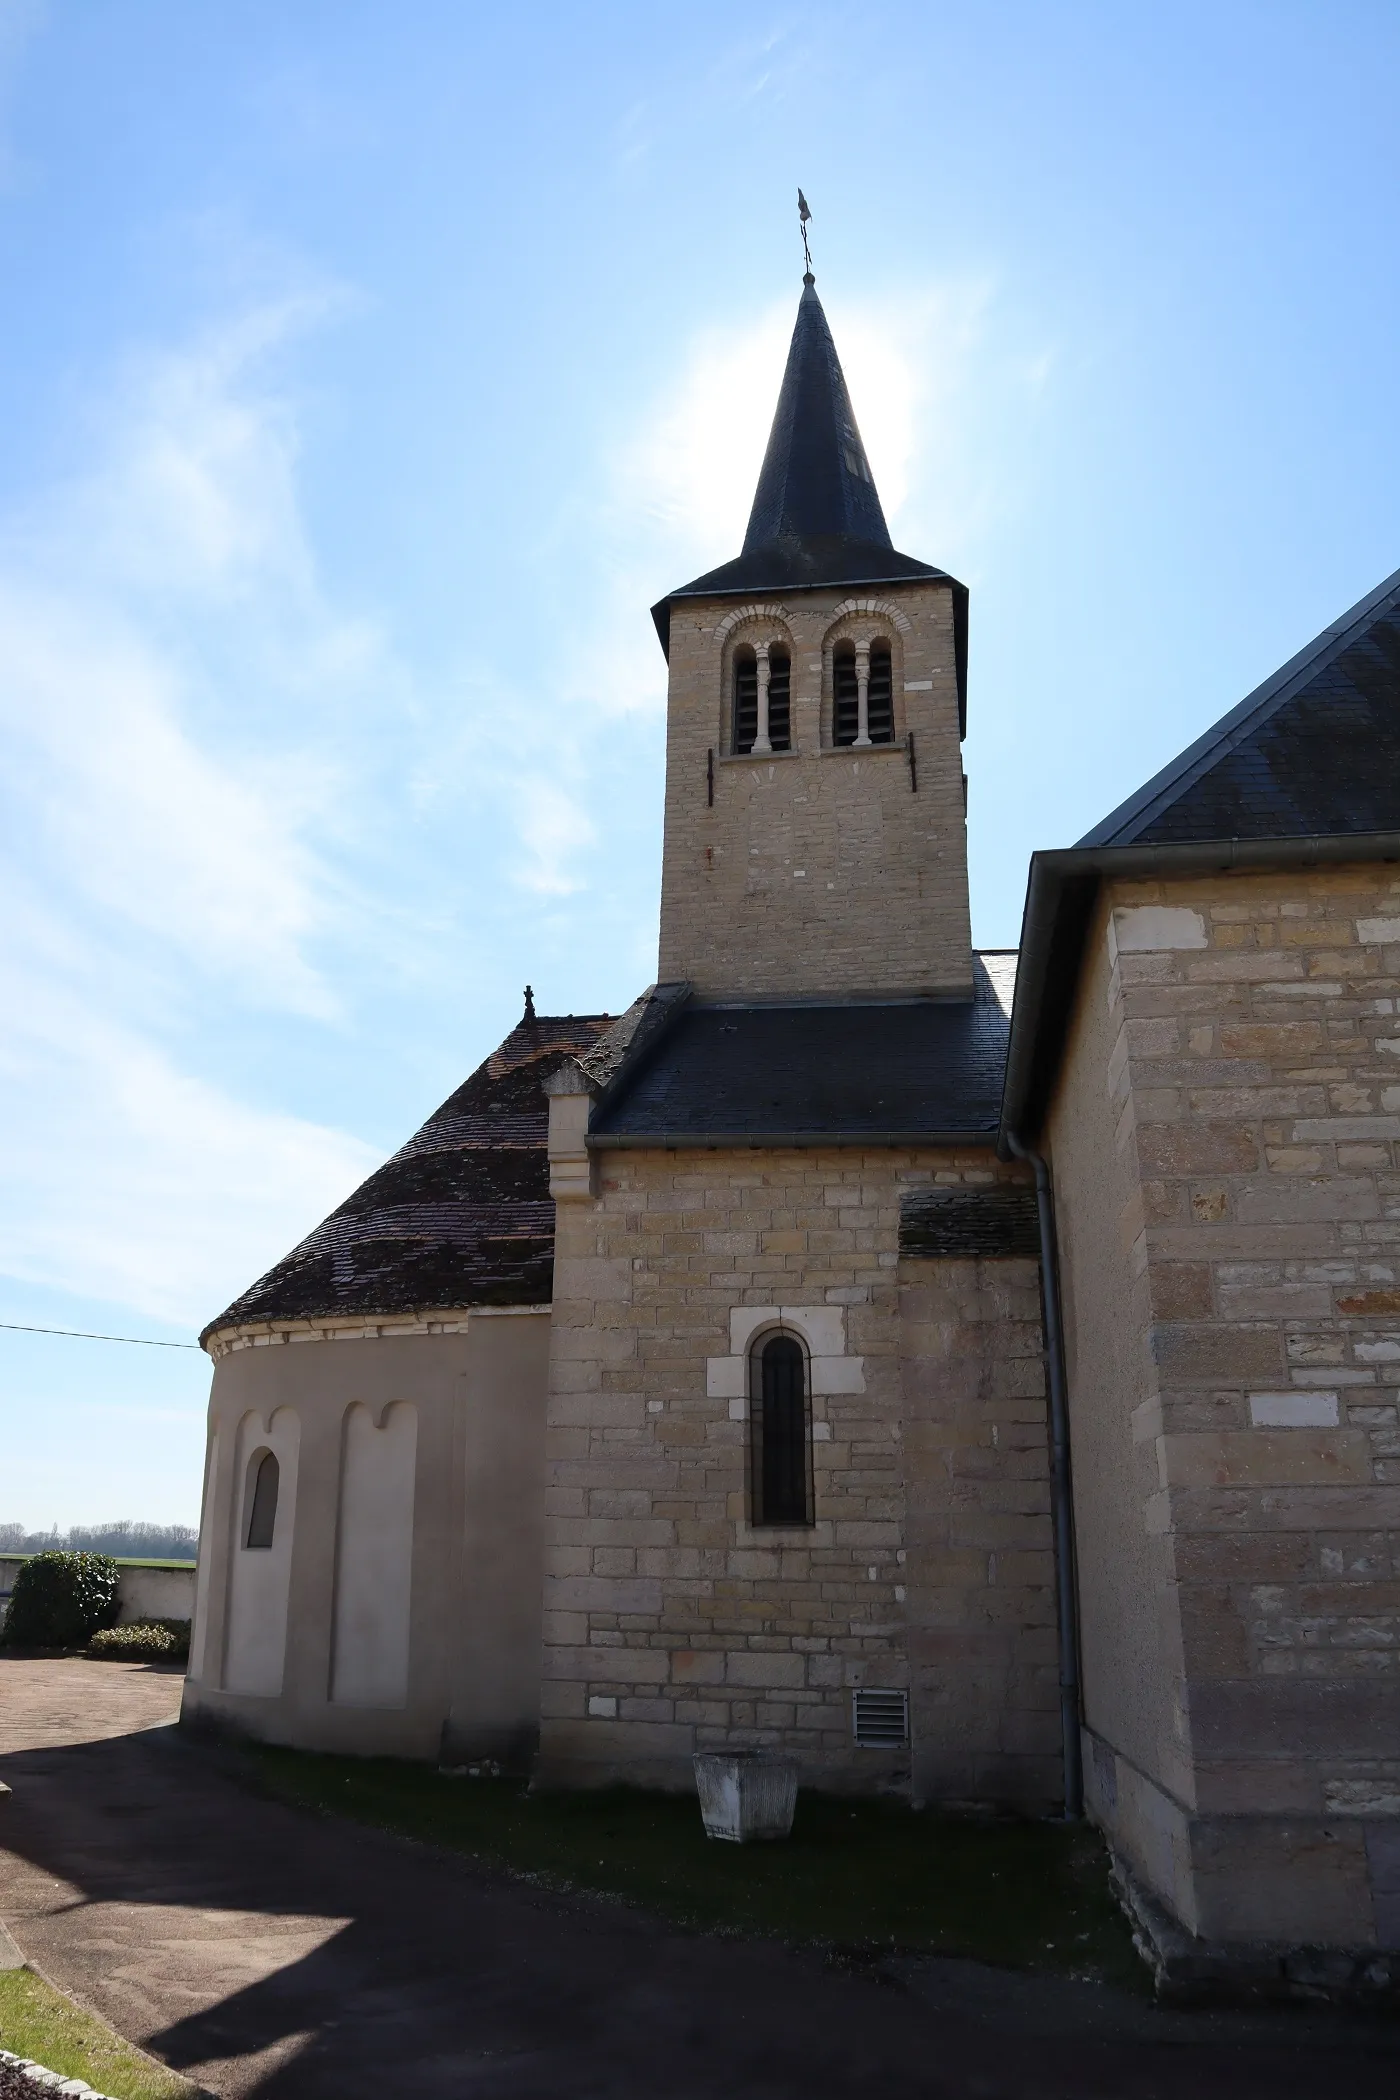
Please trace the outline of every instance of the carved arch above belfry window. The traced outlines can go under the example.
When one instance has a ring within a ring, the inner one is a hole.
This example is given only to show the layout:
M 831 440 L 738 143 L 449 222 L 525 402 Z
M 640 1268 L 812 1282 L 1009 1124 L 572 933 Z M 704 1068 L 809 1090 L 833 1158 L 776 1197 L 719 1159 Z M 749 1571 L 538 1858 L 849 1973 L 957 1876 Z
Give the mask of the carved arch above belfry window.
M 733 610 L 717 623 L 712 632 L 716 642 L 723 648 L 736 628 L 745 622 L 754 621 L 780 624 L 789 639 L 791 630 L 791 615 L 784 605 L 774 602 L 752 602 Z
M 853 705 L 855 670 L 850 666 L 853 656 L 873 671 L 873 658 L 883 651 L 886 730 L 875 742 L 884 746 L 901 743 L 906 732 L 903 692 L 905 676 L 904 642 L 911 630 L 909 620 L 879 599 L 850 599 L 835 610 L 822 638 L 822 683 L 820 736 L 823 749 L 852 747 L 852 730 L 841 736 L 837 728 L 842 705 Z M 838 654 L 846 659 L 846 700 L 838 705 Z
M 902 609 L 892 602 L 873 597 L 851 597 L 837 606 L 831 616 L 831 627 L 841 620 L 857 614 L 871 615 L 877 619 L 889 621 L 902 637 L 912 633 L 912 624 Z

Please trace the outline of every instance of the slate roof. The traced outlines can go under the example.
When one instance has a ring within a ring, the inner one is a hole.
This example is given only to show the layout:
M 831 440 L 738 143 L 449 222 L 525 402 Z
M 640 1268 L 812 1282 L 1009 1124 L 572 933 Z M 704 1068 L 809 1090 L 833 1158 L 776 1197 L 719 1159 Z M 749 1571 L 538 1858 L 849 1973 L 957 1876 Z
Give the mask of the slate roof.
M 295 1249 L 207 1326 L 204 1336 L 236 1324 L 361 1314 L 374 1315 L 474 1306 L 548 1303 L 552 1290 L 554 1204 L 548 1193 L 547 1102 L 541 1083 L 568 1058 L 587 1054 L 610 1024 L 608 1015 L 526 1018 L 409 1141 Z
M 1078 843 L 1085 847 L 1372 833 L 1400 829 L 1400 576 L 1399 570 L 1342 616 Z
M 1009 1133 L 1031 1142 L 1042 1124 L 1058 1071 L 1098 886 L 1106 877 L 1335 864 L 1375 858 L 1394 861 L 1400 848 L 1400 574 L 1399 570 L 1356 604 L 1072 848 L 1033 854 L 1029 875 L 1003 1114 L 1003 1150 Z
M 686 1005 L 621 1074 L 593 1113 L 590 1143 L 700 1145 L 991 1138 L 997 1129 L 1016 959 L 1013 953 L 993 952 L 975 957 L 975 994 L 971 1001 L 912 1001 L 886 1004 Z
M 810 273 L 804 284 L 777 407 L 740 556 L 671 593 L 652 609 L 663 650 L 669 650 L 670 605 L 682 599 L 933 578 L 950 582 L 954 591 L 960 695 L 965 687 L 966 589 L 946 572 L 894 550 L 829 327 Z
M 899 1253 L 902 1258 L 1035 1258 L 1040 1252 L 1038 1205 L 1033 1188 L 1004 1184 L 971 1188 L 929 1187 L 908 1191 L 900 1202 Z

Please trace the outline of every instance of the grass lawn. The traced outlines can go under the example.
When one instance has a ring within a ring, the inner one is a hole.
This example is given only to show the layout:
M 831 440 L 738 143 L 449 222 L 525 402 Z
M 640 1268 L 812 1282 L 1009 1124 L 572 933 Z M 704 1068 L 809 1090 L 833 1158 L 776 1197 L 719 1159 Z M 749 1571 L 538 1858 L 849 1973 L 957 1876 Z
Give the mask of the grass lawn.
M 706 1839 L 695 1798 L 625 1789 L 594 1793 L 529 1795 L 514 1781 L 449 1777 L 412 1763 L 324 1756 L 260 1747 L 252 1752 L 267 1787 L 280 1798 L 460 1852 L 550 1885 L 613 1894 L 691 1928 L 769 1937 L 866 1956 L 897 1951 L 965 1956 L 996 1964 L 1107 1979 L 1147 1993 L 1148 1980 L 1110 1890 L 1105 1849 L 1089 1826 L 954 1818 L 877 1801 L 852 1801 L 805 1791 L 800 1794 L 793 1835 L 787 1843 L 738 1846 Z
M 134 2049 L 103 2021 L 85 2011 L 28 1968 L 0 1972 L 0 2046 L 68 2077 L 79 2077 L 115 2100 L 183 2100 L 197 2089 Z

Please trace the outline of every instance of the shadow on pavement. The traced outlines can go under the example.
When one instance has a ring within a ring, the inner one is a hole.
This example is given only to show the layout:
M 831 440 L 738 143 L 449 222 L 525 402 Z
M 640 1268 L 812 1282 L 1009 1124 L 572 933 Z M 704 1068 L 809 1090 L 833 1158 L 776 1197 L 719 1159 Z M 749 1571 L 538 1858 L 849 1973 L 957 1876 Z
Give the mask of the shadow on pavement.
M 271 1802 L 245 1782 L 237 1759 L 162 1728 L 0 1758 L 0 1774 L 16 1789 L 4 1812 L 0 1907 L 29 1956 L 137 2041 L 220 2094 L 283 2100 L 469 2094 L 476 2100 L 653 2100 L 841 2100 L 995 2096 L 995 2100 L 1282 2100 L 1344 2088 L 1350 2100 L 1393 2100 L 1400 2083 L 1400 2029 L 1308 2014 L 1188 2015 L 1165 2013 L 1102 1989 L 939 1961 L 892 1963 L 883 1976 L 850 1975 L 768 1944 L 693 1936 L 601 1899 L 560 1897 L 401 1840 Z

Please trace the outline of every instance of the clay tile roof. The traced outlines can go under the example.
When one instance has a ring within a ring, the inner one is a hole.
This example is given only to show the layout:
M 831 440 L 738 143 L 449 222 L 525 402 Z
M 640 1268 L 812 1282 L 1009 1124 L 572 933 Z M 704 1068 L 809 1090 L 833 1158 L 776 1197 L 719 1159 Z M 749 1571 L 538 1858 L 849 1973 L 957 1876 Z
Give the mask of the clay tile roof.
M 412 1138 L 288 1255 L 207 1326 L 204 1336 L 231 1326 L 256 1322 L 549 1302 L 552 1289 L 554 1206 L 548 1192 L 547 1101 L 541 1084 L 566 1058 L 584 1055 L 610 1025 L 610 1016 L 527 1017 Z

